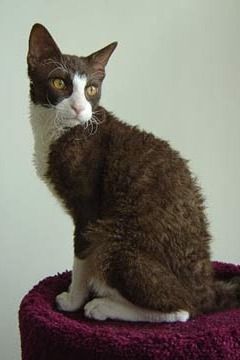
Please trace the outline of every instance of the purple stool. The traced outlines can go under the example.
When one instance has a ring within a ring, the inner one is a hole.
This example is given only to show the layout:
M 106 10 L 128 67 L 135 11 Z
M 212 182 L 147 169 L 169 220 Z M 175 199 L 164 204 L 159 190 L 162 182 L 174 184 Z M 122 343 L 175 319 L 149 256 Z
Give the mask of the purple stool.
M 240 309 L 226 311 L 208 315 L 203 315 L 184 323 L 165 324 L 145 323 L 134 323 L 118 321 L 111 321 L 101 322 L 85 318 L 82 311 L 74 313 L 65 313 L 57 311 L 55 304 L 55 296 L 68 288 L 70 281 L 71 273 L 67 272 L 55 276 L 46 278 L 33 288 L 24 298 L 20 306 L 19 317 L 22 353 L 22 360 L 118 360 L 123 359 L 162 360 L 193 360 L 198 359 L 205 360 L 209 359 L 213 360 L 227 359 L 240 360 Z M 226 279 L 240 273 L 240 266 L 215 262 L 213 264 L 217 278 Z

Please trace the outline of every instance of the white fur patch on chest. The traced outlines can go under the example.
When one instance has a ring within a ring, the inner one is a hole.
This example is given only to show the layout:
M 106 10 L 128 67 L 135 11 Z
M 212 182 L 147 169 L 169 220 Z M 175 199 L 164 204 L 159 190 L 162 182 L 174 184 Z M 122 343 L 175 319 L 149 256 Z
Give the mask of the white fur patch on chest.
M 38 175 L 41 179 L 45 181 L 45 175 L 47 171 L 48 163 L 49 149 L 51 144 L 64 133 L 64 129 L 57 125 L 56 114 L 55 110 L 50 108 L 46 108 L 40 105 L 36 105 L 32 103 L 30 105 L 30 117 L 34 138 L 34 164 Z

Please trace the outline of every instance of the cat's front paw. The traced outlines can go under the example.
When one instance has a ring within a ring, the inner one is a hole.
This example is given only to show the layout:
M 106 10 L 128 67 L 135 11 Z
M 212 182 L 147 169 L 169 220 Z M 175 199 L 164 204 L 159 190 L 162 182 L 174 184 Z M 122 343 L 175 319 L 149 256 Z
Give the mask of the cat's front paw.
M 70 292 L 64 292 L 56 296 L 56 302 L 58 310 L 64 311 L 71 312 L 78 310 L 81 307 L 82 303 L 81 299 L 75 297 L 75 299 Z

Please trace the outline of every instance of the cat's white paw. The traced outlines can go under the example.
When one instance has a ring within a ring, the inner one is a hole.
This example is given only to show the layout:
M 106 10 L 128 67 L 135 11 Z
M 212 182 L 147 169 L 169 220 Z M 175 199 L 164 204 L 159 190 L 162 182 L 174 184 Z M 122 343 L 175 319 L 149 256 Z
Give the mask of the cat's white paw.
M 75 297 L 75 299 L 70 292 L 64 292 L 58 295 L 57 294 L 56 301 L 57 307 L 58 309 L 63 311 L 72 312 L 77 310 L 81 307 L 82 303 L 81 299 Z
M 95 298 L 86 304 L 84 308 L 84 312 L 86 317 L 91 318 L 102 321 L 107 319 L 111 317 L 110 311 L 111 311 L 110 307 L 110 303 L 104 298 Z
M 176 320 L 174 321 L 186 322 L 190 317 L 189 312 L 188 312 L 184 310 L 180 310 L 175 314 L 176 316 Z

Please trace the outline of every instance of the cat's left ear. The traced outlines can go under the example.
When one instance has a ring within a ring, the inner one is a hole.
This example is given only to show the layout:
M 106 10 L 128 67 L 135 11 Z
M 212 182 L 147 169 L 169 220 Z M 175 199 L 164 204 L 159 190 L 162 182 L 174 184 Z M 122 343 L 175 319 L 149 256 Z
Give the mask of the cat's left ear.
M 104 69 L 107 64 L 110 57 L 117 46 L 118 43 L 117 42 L 113 42 L 105 47 L 93 53 L 86 58 L 91 62 L 94 63 Z

